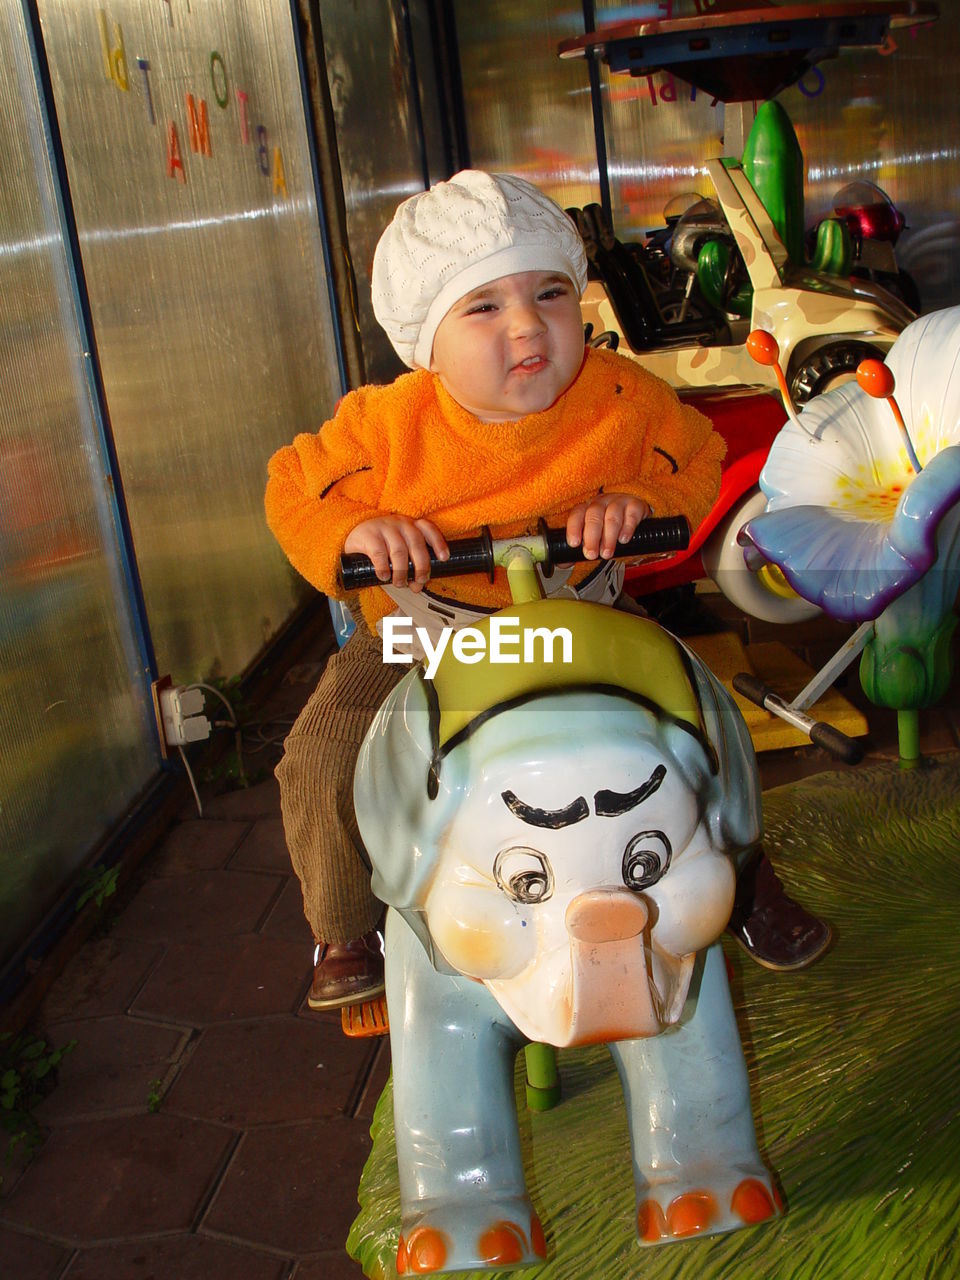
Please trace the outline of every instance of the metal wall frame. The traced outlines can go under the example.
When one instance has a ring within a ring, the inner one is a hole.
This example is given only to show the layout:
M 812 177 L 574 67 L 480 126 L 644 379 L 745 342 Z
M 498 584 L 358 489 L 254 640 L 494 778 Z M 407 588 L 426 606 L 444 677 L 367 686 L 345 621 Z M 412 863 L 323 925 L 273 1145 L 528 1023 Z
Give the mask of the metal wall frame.
M 58 219 L 67 251 L 76 322 L 84 344 L 84 368 L 93 405 L 99 444 L 109 477 L 108 490 L 110 494 L 125 586 L 132 606 L 138 646 L 143 664 L 145 706 L 150 694 L 150 683 L 157 678 L 156 659 L 148 625 L 141 581 L 134 551 L 123 486 L 107 410 L 102 373 L 91 314 L 89 297 L 79 246 L 76 221 L 66 171 L 62 141 L 56 115 L 52 108 L 53 96 L 38 10 L 35 0 L 21 0 L 36 82 L 48 162 L 54 177 Z

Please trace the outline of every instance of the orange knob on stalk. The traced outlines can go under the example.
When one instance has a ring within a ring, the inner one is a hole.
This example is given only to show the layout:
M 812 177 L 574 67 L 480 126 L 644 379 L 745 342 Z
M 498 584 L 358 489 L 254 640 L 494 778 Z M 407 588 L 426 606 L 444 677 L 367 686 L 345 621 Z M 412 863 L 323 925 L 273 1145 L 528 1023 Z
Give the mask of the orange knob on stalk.
M 750 356 L 756 363 L 773 368 L 784 405 L 789 417 L 796 423 L 797 419 L 796 409 L 789 392 L 783 372 L 779 364 L 779 346 L 773 335 L 763 329 L 754 329 L 748 336 L 745 345 Z
M 875 359 L 865 359 L 859 364 L 856 374 L 857 381 L 862 390 L 874 398 L 880 398 L 889 399 L 893 394 L 895 384 L 893 375 L 889 368 L 882 361 Z
M 894 395 L 895 381 L 893 373 L 885 363 L 876 359 L 866 359 L 859 364 L 856 375 L 858 384 L 862 390 L 873 398 L 886 400 L 892 412 L 911 463 L 918 474 L 922 469 L 903 417 Z
M 763 329 L 754 329 L 748 336 L 746 342 L 747 352 L 756 363 L 767 366 L 776 365 L 779 355 L 779 346 L 773 335 Z

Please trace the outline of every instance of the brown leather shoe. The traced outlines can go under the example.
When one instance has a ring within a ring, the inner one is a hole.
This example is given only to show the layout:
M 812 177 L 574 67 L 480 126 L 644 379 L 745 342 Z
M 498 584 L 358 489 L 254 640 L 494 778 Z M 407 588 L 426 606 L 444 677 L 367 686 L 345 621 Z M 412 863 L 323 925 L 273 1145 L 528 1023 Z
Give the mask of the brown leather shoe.
M 314 974 L 307 1002 L 311 1009 L 317 1010 L 361 1003 L 384 993 L 384 961 L 380 934 L 376 929 L 345 944 L 319 943 L 316 948 Z
M 833 937 L 831 927 L 812 915 L 787 895 L 768 858 L 761 850 L 759 857 L 742 871 L 738 879 L 734 908 L 727 929 L 754 960 L 763 967 L 778 971 L 793 971 L 808 967 L 828 949 Z

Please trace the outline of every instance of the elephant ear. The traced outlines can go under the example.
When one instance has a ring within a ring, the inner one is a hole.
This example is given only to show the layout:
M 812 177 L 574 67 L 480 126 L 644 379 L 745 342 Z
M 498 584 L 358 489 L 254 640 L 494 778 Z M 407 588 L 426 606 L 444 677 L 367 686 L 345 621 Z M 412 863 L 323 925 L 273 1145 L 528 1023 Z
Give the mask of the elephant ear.
M 711 837 L 718 848 L 730 853 L 747 848 L 757 843 L 762 835 L 761 787 L 754 749 L 746 723 L 729 693 L 696 655 L 687 650 L 698 694 L 705 733 L 716 754 L 719 772 L 710 780 L 706 818 Z
M 423 944 L 436 969 L 453 973 L 434 949 L 420 911 L 438 859 L 440 835 L 450 821 L 460 797 L 449 768 L 444 770 L 444 781 L 438 786 L 433 774 L 437 718 L 436 703 L 419 667 L 415 667 L 394 689 L 381 706 L 361 746 L 354 777 L 354 800 L 358 827 L 372 866 L 371 887 L 378 898 L 400 912 Z

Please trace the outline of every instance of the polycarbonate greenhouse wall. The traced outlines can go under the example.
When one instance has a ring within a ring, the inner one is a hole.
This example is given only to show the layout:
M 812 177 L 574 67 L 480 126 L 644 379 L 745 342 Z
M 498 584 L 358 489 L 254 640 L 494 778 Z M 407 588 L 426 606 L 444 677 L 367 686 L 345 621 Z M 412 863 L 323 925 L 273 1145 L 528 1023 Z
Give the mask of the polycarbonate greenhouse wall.
M 215 3 L 43 0 L 36 6 L 0 0 L 0 104 L 6 143 L 0 202 L 0 935 L 0 967 L 37 925 L 102 837 L 160 771 L 149 684 L 154 673 L 170 673 L 176 682 L 239 674 L 292 614 L 305 591 L 265 527 L 262 502 L 267 457 L 277 446 L 328 417 L 343 388 L 291 10 L 287 0 Z

